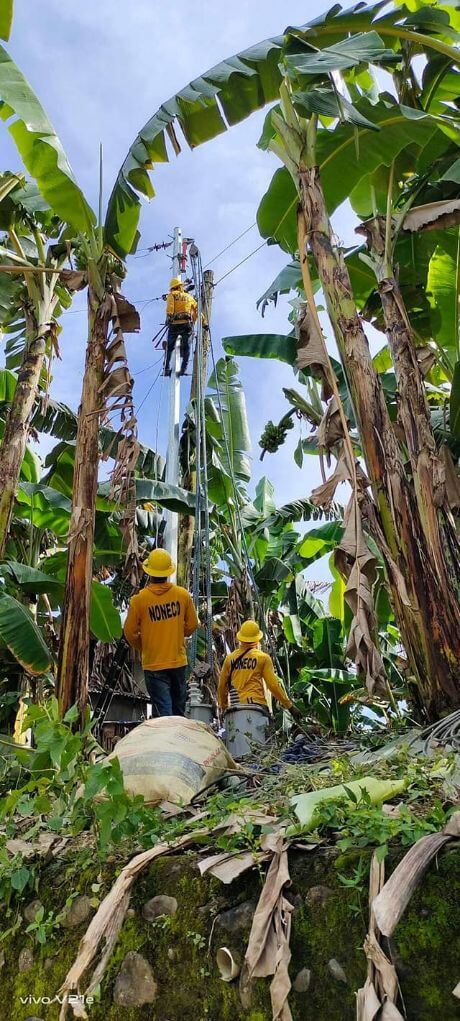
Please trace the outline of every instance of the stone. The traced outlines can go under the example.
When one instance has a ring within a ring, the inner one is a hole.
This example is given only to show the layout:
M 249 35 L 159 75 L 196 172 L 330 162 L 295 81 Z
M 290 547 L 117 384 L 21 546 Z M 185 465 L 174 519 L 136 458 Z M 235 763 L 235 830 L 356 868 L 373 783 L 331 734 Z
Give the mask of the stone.
M 306 993 L 309 988 L 311 980 L 311 972 L 308 968 L 304 967 L 298 973 L 293 983 L 293 990 L 298 993 Z
M 306 894 L 305 901 L 308 907 L 313 908 L 317 907 L 322 908 L 326 904 L 330 897 L 334 895 L 334 891 L 329 887 L 321 885 L 317 885 L 310 888 Z
M 128 908 L 127 912 L 126 913 L 126 917 L 135 917 L 136 913 L 135 909 L 133 908 Z
M 220 930 L 224 930 L 229 933 L 236 934 L 242 931 L 249 930 L 252 924 L 254 914 L 256 907 L 256 901 L 248 900 L 218 915 L 216 921 L 216 929 Z
M 25 1021 L 42 1021 L 42 1019 L 37 1017 L 38 1016 L 32 1015 L 34 1016 L 27 1016 L 29 1017 L 25 1018 Z
M 167 952 L 167 956 L 170 961 L 173 961 L 175 958 L 175 952 L 172 948 L 168 948 Z
M 293 907 L 294 910 L 293 913 L 294 914 L 304 906 L 304 900 L 300 894 L 294 894 L 290 891 L 286 891 L 285 897 Z
M 23 914 L 24 914 L 24 918 L 29 924 L 35 921 L 36 914 L 43 905 L 39 899 L 33 899 L 25 908 Z
M 25 947 L 19 952 L 18 963 L 18 968 L 19 972 L 26 972 L 32 969 L 34 962 L 34 958 L 33 953 L 30 947 Z
M 77 927 L 87 919 L 93 910 L 89 896 L 79 894 L 65 910 L 61 923 L 63 927 L 68 929 Z
M 142 955 L 135 951 L 129 951 L 122 962 L 121 968 L 116 978 L 114 987 L 113 1002 L 119 1006 L 127 1008 L 141 1006 L 147 1003 L 153 1003 L 157 994 L 157 984 L 154 978 L 152 969 L 149 963 Z
M 164 895 L 157 895 L 149 900 L 143 905 L 142 912 L 143 918 L 147 921 L 151 922 L 162 916 L 172 916 L 177 912 L 178 904 L 176 898 Z
M 331 974 L 335 980 L 343 983 L 344 984 L 349 984 L 344 970 L 340 964 L 336 959 L 333 958 L 328 961 L 328 967 Z
M 53 959 L 48 957 L 44 961 L 44 971 L 48 971 L 52 969 L 54 965 L 54 963 Z

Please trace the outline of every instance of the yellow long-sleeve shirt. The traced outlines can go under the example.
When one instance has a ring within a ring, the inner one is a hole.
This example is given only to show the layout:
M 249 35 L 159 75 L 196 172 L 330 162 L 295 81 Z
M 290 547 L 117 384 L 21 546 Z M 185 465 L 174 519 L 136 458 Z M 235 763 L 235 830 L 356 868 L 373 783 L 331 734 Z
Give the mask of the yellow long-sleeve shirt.
M 197 614 L 190 593 L 185 589 L 169 582 L 149 584 L 131 599 L 128 613 L 124 626 L 124 633 L 127 641 L 141 652 L 143 669 L 156 671 L 184 666 L 188 663 L 184 638 L 192 635 L 199 625 Z
M 197 303 L 194 297 L 190 294 L 182 289 L 175 289 L 168 293 L 166 301 L 166 312 L 167 318 L 179 323 L 188 320 L 195 322 L 197 318 Z
M 226 657 L 220 674 L 218 688 L 218 699 L 220 709 L 227 708 L 230 688 L 237 692 L 239 702 L 243 704 L 252 703 L 262 705 L 267 705 L 264 690 L 264 682 L 269 690 L 285 709 L 289 709 L 292 704 L 275 673 L 271 657 L 254 645 L 242 644 L 239 648 Z

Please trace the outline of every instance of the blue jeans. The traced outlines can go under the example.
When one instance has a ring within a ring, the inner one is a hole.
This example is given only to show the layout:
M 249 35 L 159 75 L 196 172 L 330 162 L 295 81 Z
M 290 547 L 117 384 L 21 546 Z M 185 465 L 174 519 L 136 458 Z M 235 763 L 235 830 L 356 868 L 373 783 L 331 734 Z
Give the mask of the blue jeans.
M 167 716 L 185 716 L 185 709 L 187 693 L 185 677 L 185 666 L 157 671 L 146 670 L 144 674 L 147 689 L 153 706 L 154 716 L 160 717 Z

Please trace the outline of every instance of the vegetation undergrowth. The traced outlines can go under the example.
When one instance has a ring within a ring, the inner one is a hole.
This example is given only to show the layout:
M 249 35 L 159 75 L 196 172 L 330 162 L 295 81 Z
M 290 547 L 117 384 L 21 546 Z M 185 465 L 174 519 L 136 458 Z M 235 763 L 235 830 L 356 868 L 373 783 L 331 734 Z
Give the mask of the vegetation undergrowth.
M 241 781 L 208 797 L 197 818 L 186 810 L 169 818 L 160 808 L 146 805 L 142 796 L 132 797 L 124 790 L 123 777 L 117 758 L 101 758 L 88 721 L 80 732 L 73 729 L 77 710 L 70 710 L 61 721 L 56 700 L 52 697 L 44 705 L 28 705 L 23 727 L 32 729 L 34 749 L 17 746 L 13 755 L 3 760 L 0 808 L 0 898 L 4 906 L 4 938 L 18 923 L 22 904 L 34 893 L 39 894 L 41 873 L 45 862 L 54 854 L 64 863 L 68 896 L 65 907 L 72 903 L 80 875 L 98 860 L 101 873 L 91 887 L 91 902 L 96 907 L 119 871 L 134 853 L 205 827 L 210 833 L 232 814 L 240 821 L 235 833 L 215 832 L 211 838 L 216 849 L 234 852 L 259 849 L 262 834 L 271 829 L 270 817 L 289 827 L 294 836 L 314 844 L 335 845 L 341 853 L 374 849 L 382 859 L 392 847 L 407 848 L 422 836 L 443 828 L 452 810 L 443 787 L 454 766 L 454 756 L 413 757 L 404 747 L 394 758 L 374 762 L 372 774 L 385 780 L 404 777 L 407 786 L 403 797 L 395 806 L 373 806 L 364 788 L 358 797 L 350 790 L 348 803 L 331 801 L 322 805 L 315 832 L 304 832 L 295 815 L 290 798 L 297 794 L 359 779 L 370 770 L 343 755 L 318 768 L 285 765 L 280 772 L 260 771 L 248 780 L 241 791 Z M 39 908 L 27 930 L 39 944 L 47 943 L 59 929 L 64 915 Z M 362 889 L 367 879 L 361 862 L 354 859 L 349 874 L 340 873 L 340 882 Z M 262 813 L 262 818 L 252 818 L 255 812 Z

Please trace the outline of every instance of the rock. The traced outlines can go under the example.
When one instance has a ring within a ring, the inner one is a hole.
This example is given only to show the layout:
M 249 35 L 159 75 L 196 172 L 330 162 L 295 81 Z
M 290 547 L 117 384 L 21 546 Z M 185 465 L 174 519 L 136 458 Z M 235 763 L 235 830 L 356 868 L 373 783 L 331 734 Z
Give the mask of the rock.
M 303 907 L 304 903 L 302 896 L 299 894 L 294 894 L 290 891 L 286 891 L 286 898 L 293 907 L 294 909 L 294 914 Z
M 316 907 L 322 908 L 326 904 L 330 897 L 334 895 L 334 891 L 329 887 L 321 885 L 317 885 L 310 888 L 307 893 L 305 899 L 307 906 L 311 908 Z
M 54 963 L 53 959 L 49 957 L 45 959 L 44 964 L 44 970 L 47 971 L 51 970 L 54 964 Z
M 38 1016 L 32 1015 L 34 1016 L 27 1016 L 29 1017 L 25 1018 L 25 1021 L 42 1021 L 42 1019 L 37 1017 Z
M 311 980 L 311 971 L 305 967 L 299 971 L 293 983 L 293 988 L 295 992 L 300 993 L 306 993 L 309 988 Z
M 143 905 L 142 912 L 143 918 L 147 921 L 151 922 L 161 916 L 172 916 L 177 912 L 178 904 L 176 898 L 164 895 L 159 895 L 152 898 Z
M 157 986 L 150 964 L 142 955 L 135 951 L 130 951 L 125 956 L 115 982 L 113 998 L 113 1002 L 119 1006 L 128 1008 L 135 1007 L 154 1002 L 157 992 Z
M 89 897 L 85 895 L 78 895 L 65 910 L 61 923 L 64 928 L 74 928 L 83 923 L 91 913 L 93 909 Z
M 24 914 L 24 918 L 27 922 L 29 924 L 35 921 L 36 914 L 43 905 L 39 899 L 33 899 L 25 908 L 23 914 Z
M 135 909 L 133 908 L 128 908 L 127 912 L 126 913 L 126 917 L 135 917 L 136 913 Z
M 256 906 L 256 901 L 248 900 L 218 915 L 216 922 L 216 929 L 225 931 L 233 934 L 238 933 L 251 927 Z
M 336 959 L 333 958 L 328 961 L 328 967 L 331 974 L 335 980 L 343 983 L 348 985 L 348 981 L 344 970 L 340 964 Z
M 175 958 L 175 952 L 172 948 L 168 948 L 167 952 L 167 956 L 170 961 L 173 961 Z
M 32 969 L 34 962 L 34 958 L 33 953 L 30 947 L 25 947 L 19 952 L 18 963 L 18 968 L 19 972 L 26 972 Z

